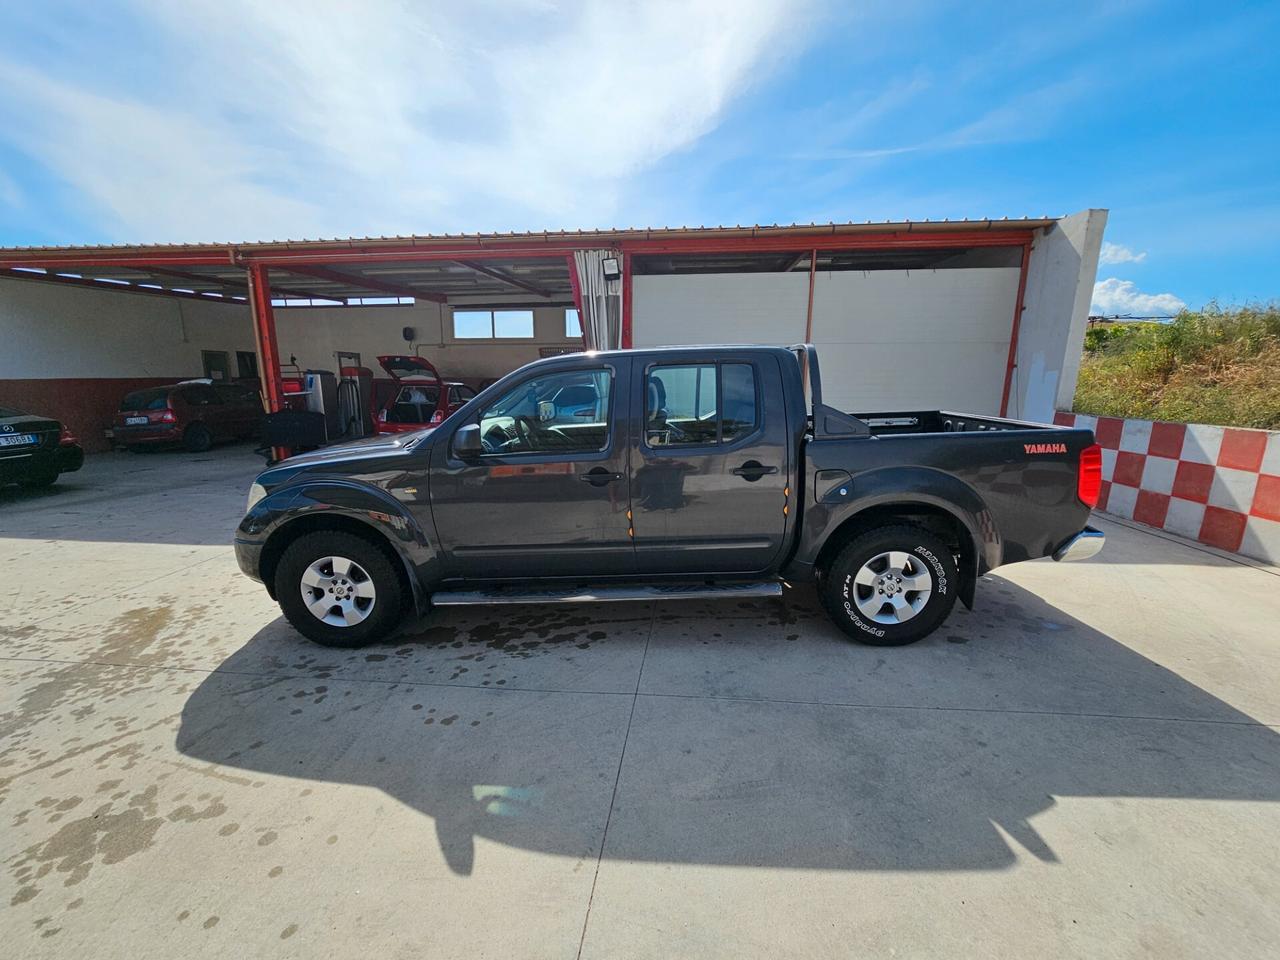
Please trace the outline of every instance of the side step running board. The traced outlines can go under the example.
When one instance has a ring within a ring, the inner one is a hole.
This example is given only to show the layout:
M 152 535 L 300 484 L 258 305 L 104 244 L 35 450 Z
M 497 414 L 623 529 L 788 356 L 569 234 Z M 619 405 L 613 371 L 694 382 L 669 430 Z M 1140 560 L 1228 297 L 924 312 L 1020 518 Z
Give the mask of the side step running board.
M 443 591 L 431 595 L 431 603 L 436 606 L 505 604 L 558 603 L 697 599 L 774 598 L 782 596 L 782 584 L 776 581 L 712 584 L 675 584 L 574 587 L 546 589 L 492 588 L 480 590 Z

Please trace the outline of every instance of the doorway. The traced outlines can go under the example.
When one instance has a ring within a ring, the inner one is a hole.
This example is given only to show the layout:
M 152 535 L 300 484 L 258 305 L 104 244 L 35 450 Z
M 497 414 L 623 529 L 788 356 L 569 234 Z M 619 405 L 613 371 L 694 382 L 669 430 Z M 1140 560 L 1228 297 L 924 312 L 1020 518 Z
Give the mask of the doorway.
M 214 351 L 202 350 L 203 376 L 215 382 L 226 382 L 230 380 L 230 369 L 227 351 Z

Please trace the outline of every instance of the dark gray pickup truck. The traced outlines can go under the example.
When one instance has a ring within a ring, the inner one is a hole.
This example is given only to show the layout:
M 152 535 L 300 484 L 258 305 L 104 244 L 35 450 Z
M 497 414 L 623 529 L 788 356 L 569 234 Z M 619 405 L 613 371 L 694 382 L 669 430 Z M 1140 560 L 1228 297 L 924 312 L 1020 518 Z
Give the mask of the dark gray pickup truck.
M 823 404 L 817 354 L 810 344 L 792 348 L 723 346 L 586 353 L 536 361 L 495 383 L 430 431 L 358 441 L 287 459 L 258 476 L 234 542 L 241 570 L 263 583 L 301 634 L 328 646 L 358 646 L 388 636 L 409 611 L 444 605 L 780 595 L 783 582 L 814 581 L 832 620 L 857 641 L 886 646 L 913 643 L 943 623 L 957 598 L 971 608 L 979 576 L 1002 564 L 1049 556 L 1062 560 L 1093 556 L 1104 537 L 1086 524 L 1101 487 L 1101 456 L 1091 431 L 930 410 L 853 415 Z

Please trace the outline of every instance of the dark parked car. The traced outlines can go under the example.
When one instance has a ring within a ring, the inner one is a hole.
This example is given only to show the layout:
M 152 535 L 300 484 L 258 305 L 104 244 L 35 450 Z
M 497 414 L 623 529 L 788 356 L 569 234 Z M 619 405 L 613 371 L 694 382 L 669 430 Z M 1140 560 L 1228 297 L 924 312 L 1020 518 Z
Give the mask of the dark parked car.
M 971 607 L 980 575 L 999 565 L 1042 557 L 1084 559 L 1101 549 L 1103 534 L 1085 525 L 1101 488 L 1101 456 L 1091 431 L 934 410 L 853 415 L 823 404 L 816 350 L 805 347 L 702 347 L 582 354 L 536 361 L 496 383 L 434 430 L 400 438 L 379 437 L 290 458 L 257 477 L 235 540 L 241 570 L 263 582 L 296 629 L 321 644 L 352 647 L 388 636 L 409 608 L 467 604 L 781 595 L 781 582 L 814 581 L 832 620 L 857 641 L 888 646 L 918 641 L 944 622 L 957 598 Z
M 0 407 L 0 483 L 16 482 L 26 486 L 39 487 L 53 485 L 60 474 L 79 470 L 83 463 L 84 453 L 76 438 L 58 420 L 25 413 L 11 408 Z
M 113 433 L 115 440 L 133 450 L 153 445 L 181 444 L 192 453 L 206 451 L 217 441 L 250 438 L 258 433 L 263 409 L 254 388 L 233 384 L 217 384 L 201 381 L 193 381 L 135 391 L 124 396 L 114 420 Z

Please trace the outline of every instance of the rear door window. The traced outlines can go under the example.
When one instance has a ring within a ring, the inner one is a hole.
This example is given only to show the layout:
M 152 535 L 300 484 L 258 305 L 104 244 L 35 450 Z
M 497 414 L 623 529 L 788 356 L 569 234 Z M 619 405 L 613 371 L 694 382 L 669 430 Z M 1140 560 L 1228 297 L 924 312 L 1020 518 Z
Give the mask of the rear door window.
M 715 445 L 732 442 L 755 432 L 759 425 L 758 391 L 753 365 L 745 363 L 723 363 L 655 366 L 647 372 L 645 385 L 646 405 L 645 438 L 650 447 Z
M 183 399 L 188 405 L 199 406 L 218 405 L 222 403 L 222 399 L 212 386 L 204 385 L 193 385 L 183 389 L 181 393 Z
M 248 403 L 256 400 L 256 392 L 250 388 L 239 385 L 216 385 L 212 388 L 221 398 L 223 402 Z

